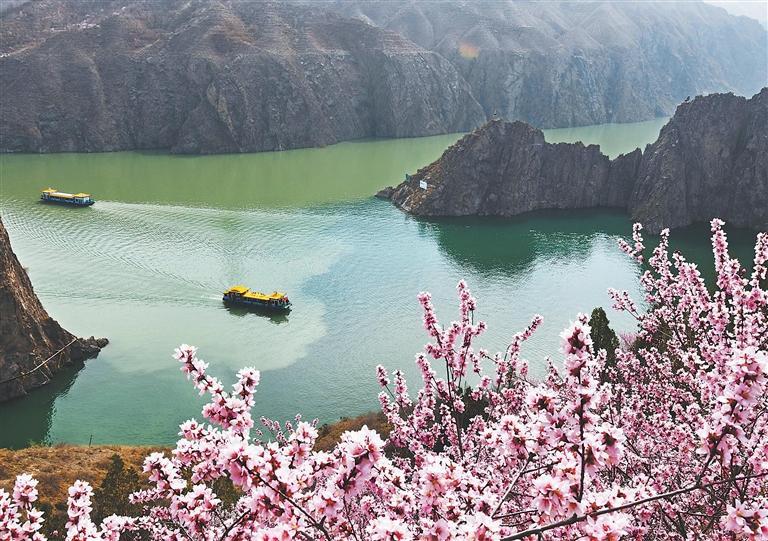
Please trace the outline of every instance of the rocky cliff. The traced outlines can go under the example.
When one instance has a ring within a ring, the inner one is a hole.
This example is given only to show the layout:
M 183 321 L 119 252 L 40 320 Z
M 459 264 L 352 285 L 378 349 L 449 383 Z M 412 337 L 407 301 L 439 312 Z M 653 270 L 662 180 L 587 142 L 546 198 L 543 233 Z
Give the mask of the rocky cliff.
M 768 231 L 768 88 L 764 88 L 760 93 L 749 99 L 728 94 L 712 95 L 681 104 L 672 118 L 663 128 L 656 142 L 646 148 L 628 205 L 632 218 L 656 229 L 663 227 L 675 227 L 719 217 L 731 224 Z
M 640 162 L 641 154 L 639 150 L 611 161 L 596 145 L 546 143 L 542 131 L 522 122 L 509 122 L 496 120 L 464 137 L 447 150 L 439 160 L 422 169 L 408 181 L 395 188 L 390 198 L 399 206 L 410 213 L 429 216 L 452 215 L 483 215 L 510 216 L 538 209 L 567 208 L 585 208 L 599 206 L 621 206 L 630 196 L 633 186 L 632 181 Z M 429 187 L 425 190 L 418 186 L 424 180 Z
M 546 143 L 542 131 L 520 122 L 492 121 L 458 141 L 437 160 L 398 186 L 380 192 L 404 210 L 422 216 L 490 215 L 510 216 L 538 209 L 565 209 L 609 206 L 626 208 L 634 220 L 640 221 L 651 231 L 682 226 L 719 217 L 735 225 L 768 230 L 768 87 L 749 100 L 729 94 L 709 95 L 681 104 L 654 144 L 611 160 L 594 145 Z
M 0 121 L 0 151 L 89 151 L 160 148 L 182 153 L 248 152 L 317 146 L 363 137 L 407 137 L 469 130 L 486 120 L 482 109 L 471 95 L 469 87 L 450 62 L 438 54 L 422 48 L 395 33 L 318 8 L 282 2 L 111 0 L 84 2 L 80 0 L 46 0 L 23 5 L 3 15 L 1 33 L 0 85 L 4 91 Z
M 24 395 L 31 389 L 46 384 L 55 373 L 63 367 L 96 355 L 107 344 L 107 339 L 78 339 L 64 329 L 48 315 L 35 294 L 27 274 L 12 251 L 8 235 L 0 219 L 0 401 Z M 49 362 L 41 364 L 55 353 Z
M 756 22 L 728 15 L 724 10 L 698 2 L 566 2 L 366 0 L 240 2 L 235 0 L 41 0 L 34 2 L 15 0 L 0 12 L 0 152 L 100 151 L 126 149 L 162 149 L 185 153 L 242 152 L 317 146 L 363 137 L 404 137 L 470 130 L 496 113 L 546 127 L 642 120 L 669 113 L 686 95 L 725 90 L 747 93 L 763 85 L 768 77 L 766 31 Z

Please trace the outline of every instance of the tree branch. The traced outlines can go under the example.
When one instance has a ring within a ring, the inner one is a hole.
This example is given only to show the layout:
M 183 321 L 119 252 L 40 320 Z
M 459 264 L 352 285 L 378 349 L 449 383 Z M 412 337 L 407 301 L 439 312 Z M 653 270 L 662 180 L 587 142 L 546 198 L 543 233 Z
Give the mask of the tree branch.
M 595 517 L 623 510 L 662 499 L 669 498 L 686 493 L 726 483 L 753 478 L 759 478 L 768 476 L 768 472 L 756 475 L 731 478 L 724 480 L 708 483 L 704 485 L 696 485 L 652 496 L 615 507 L 603 509 L 582 515 L 574 515 L 567 519 L 552 523 L 539 527 L 527 530 L 502 538 L 501 541 L 513 541 L 523 539 L 530 536 L 538 536 L 545 532 L 550 530 L 584 521 L 588 518 Z

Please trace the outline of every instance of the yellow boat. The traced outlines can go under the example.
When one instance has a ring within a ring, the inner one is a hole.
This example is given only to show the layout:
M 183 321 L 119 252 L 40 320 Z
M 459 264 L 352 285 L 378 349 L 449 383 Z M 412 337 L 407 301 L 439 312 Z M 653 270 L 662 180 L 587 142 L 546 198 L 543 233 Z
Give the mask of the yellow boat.
M 93 205 L 95 201 L 90 194 L 84 193 L 80 193 L 72 194 L 58 191 L 54 188 L 49 188 L 42 190 L 40 198 L 43 202 L 66 204 L 74 206 L 88 206 Z
M 285 293 L 276 291 L 269 294 L 251 290 L 247 287 L 243 285 L 236 285 L 225 291 L 223 295 L 223 302 L 226 304 L 232 304 L 274 311 L 286 312 L 291 310 L 291 304 L 289 299 Z

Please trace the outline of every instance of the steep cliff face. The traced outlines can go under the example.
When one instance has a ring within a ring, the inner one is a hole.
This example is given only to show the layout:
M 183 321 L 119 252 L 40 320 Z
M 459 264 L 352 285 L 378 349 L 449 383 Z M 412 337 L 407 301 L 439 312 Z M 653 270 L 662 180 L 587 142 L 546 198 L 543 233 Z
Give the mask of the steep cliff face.
M 46 0 L 25 5 L 3 16 L 0 82 L 4 90 L 0 120 L 0 149 L 6 151 L 94 151 L 139 148 L 162 148 L 188 153 L 260 151 L 324 145 L 367 136 L 401 137 L 470 130 L 484 121 L 482 109 L 470 94 L 468 85 L 446 59 L 391 32 L 311 7 L 279 2 L 112 0 L 96 2 Z
M 62 367 L 96 355 L 107 343 L 106 339 L 78 339 L 64 329 L 48 315 L 35 294 L 27 274 L 12 251 L 8 235 L 0 219 L 0 401 L 24 395 L 31 389 L 45 384 Z M 62 348 L 66 348 L 40 368 L 33 370 Z
M 542 131 L 520 122 L 493 121 L 463 138 L 447 150 L 439 160 L 420 170 L 410 179 L 381 193 L 408 213 L 425 216 L 489 215 L 510 216 L 537 209 L 562 209 L 609 206 L 627 208 L 634 219 L 643 223 L 647 229 L 657 232 L 665 227 L 674 228 L 719 217 L 735 225 L 768 230 L 768 91 L 768 87 L 749 100 L 728 94 L 710 95 L 679 106 L 674 116 L 662 130 L 658 140 L 641 153 L 639 149 L 610 161 L 595 145 L 545 143 Z
M 633 176 L 640 160 L 640 150 L 612 161 L 595 145 L 546 143 L 542 131 L 522 122 L 511 123 L 497 120 L 466 136 L 449 148 L 439 160 L 421 170 L 409 180 L 394 190 L 391 199 L 406 211 L 421 215 L 486 215 L 509 216 L 539 209 L 566 208 L 585 208 L 599 206 L 622 206 L 631 193 Z M 425 190 L 418 187 L 423 180 L 429 187 Z
M 768 76 L 766 33 L 756 22 L 729 16 L 722 9 L 698 3 L 480 1 L 344 0 L 321 2 L 307 0 L 246 2 L 234 0 L 44 0 L 15 3 L 1 12 L 0 37 L 0 151 L 97 151 L 156 148 L 185 153 L 243 152 L 319 146 L 356 138 L 417 136 L 471 130 L 496 113 L 546 127 L 642 120 L 665 114 L 687 95 L 720 90 L 748 92 L 762 85 Z
M 730 16 L 723 9 L 700 2 L 522 2 L 507 0 L 446 1 L 392 0 L 383 3 L 376 0 L 337 0 L 338 10 L 397 32 L 425 48 L 438 52 L 453 63 L 472 89 L 472 93 L 490 118 L 494 111 L 504 118 L 522 120 L 543 128 L 643 120 L 671 114 L 677 104 L 690 95 L 729 91 L 751 96 L 768 81 L 768 40 L 765 29 L 756 21 Z
M 707 96 L 679 106 L 674 116 L 662 130 L 657 141 L 646 148 L 629 204 L 632 217 L 655 229 L 680 226 L 717 217 L 727 220 L 730 224 L 768 231 L 768 88 L 764 88 L 760 93 L 749 99 L 726 94 Z

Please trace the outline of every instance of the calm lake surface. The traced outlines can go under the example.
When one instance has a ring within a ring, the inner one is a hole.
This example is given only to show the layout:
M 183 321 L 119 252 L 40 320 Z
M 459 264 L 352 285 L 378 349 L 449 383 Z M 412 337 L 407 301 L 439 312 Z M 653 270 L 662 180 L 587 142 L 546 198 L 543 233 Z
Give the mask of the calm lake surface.
M 491 327 L 480 345 L 498 350 L 538 312 L 546 322 L 524 351 L 536 374 L 544 369 L 546 355 L 557 356 L 559 331 L 581 311 L 611 304 L 606 293 L 608 286 L 637 292 L 638 267 L 616 249 L 616 240 L 631 233 L 631 223 L 622 213 L 610 211 L 536 213 L 510 220 L 464 219 L 425 221 L 412 218 L 370 195 L 438 157 L 459 135 L 426 138 L 344 143 L 326 148 L 260 154 L 186 157 L 147 153 L 0 155 L 0 210 L 15 249 L 48 313 L 78 336 L 107 336 L 111 342 L 101 355 L 25 398 L 0 405 L 0 447 L 41 442 L 164 444 L 175 442 L 178 423 L 199 414 L 201 401 L 170 356 L 179 343 L 196 344 L 212 373 L 229 384 L 240 367 L 250 365 L 263 371 L 254 414 L 287 420 L 297 412 L 326 423 L 377 408 L 374 366 L 404 369 L 416 387 L 414 356 L 425 342 L 416 294 L 429 289 L 444 320 L 455 319 L 455 283 L 465 277 L 479 300 L 479 315 Z M 612 156 L 653 141 L 666 118 L 650 122 L 546 131 L 548 140 L 597 142 Z M 295 308 L 287 317 L 268 317 L 223 307 L 220 292 L 238 282 L 263 290 L 287 290 Z M 37 204 L 38 190 L 49 185 L 65 191 L 90 191 L 99 200 L 94 207 L 80 209 Z M 695 259 L 708 262 L 709 250 L 706 226 L 674 233 L 674 244 Z M 731 241 L 739 255 L 748 256 L 753 234 L 731 230 Z M 618 329 L 632 329 L 632 322 L 609 309 L 609 317 Z

